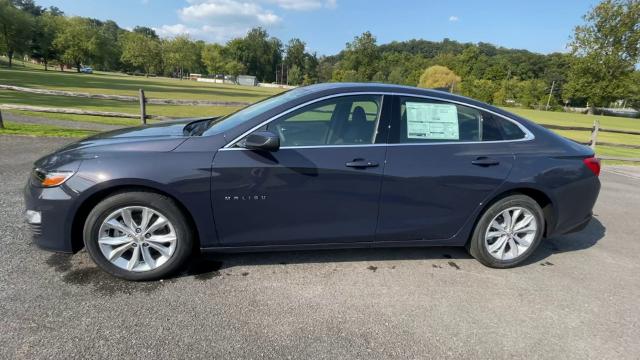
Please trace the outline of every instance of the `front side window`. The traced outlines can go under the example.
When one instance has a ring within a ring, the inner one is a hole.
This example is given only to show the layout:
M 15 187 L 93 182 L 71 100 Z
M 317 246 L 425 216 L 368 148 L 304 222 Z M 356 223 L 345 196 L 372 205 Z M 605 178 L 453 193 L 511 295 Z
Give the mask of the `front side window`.
M 271 131 L 279 135 L 282 147 L 299 146 L 348 145 L 371 144 L 375 142 L 377 126 L 381 111 L 382 99 L 381 95 L 354 95 L 333 98 L 325 100 L 306 106 L 271 122 L 267 125 L 266 130 Z
M 435 100 L 421 98 L 401 97 L 400 102 L 400 122 L 392 139 L 399 143 L 426 143 L 449 142 L 471 142 L 511 140 L 523 138 L 524 134 L 517 125 L 507 120 L 477 109 L 461 105 Z

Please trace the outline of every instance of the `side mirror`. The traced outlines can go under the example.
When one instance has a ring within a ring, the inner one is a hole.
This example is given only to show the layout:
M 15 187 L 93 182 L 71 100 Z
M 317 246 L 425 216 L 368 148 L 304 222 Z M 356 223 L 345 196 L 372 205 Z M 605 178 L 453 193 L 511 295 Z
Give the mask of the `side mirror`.
M 244 143 L 244 147 L 248 149 L 254 150 L 273 151 L 277 151 L 280 147 L 280 140 L 279 136 L 269 131 L 257 131 L 247 136 Z

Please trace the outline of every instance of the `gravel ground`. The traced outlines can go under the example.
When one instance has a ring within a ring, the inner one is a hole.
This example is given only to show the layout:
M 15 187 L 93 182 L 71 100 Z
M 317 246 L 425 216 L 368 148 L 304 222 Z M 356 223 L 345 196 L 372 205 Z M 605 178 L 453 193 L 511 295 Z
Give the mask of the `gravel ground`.
M 66 120 L 62 120 L 39 117 L 27 116 L 10 113 L 3 110 L 2 115 L 4 120 L 13 122 L 22 123 L 33 124 L 48 125 L 71 129 L 88 130 L 107 131 L 121 128 L 124 126 L 105 124 L 85 122 Z
M 546 240 L 527 265 L 508 270 L 493 270 L 482 266 L 458 248 L 352 250 L 232 255 L 221 255 L 194 261 L 188 270 L 172 279 L 149 283 L 128 283 L 110 277 L 97 270 L 84 252 L 71 256 L 45 252 L 32 245 L 23 221 L 21 191 L 33 160 L 66 143 L 67 139 L 0 136 L 0 176 L 3 186 L 0 203 L 0 358 L 207 358 L 480 358 L 637 359 L 640 355 L 640 240 L 635 229 L 640 208 L 640 168 L 612 167 L 601 175 L 603 186 L 594 221 L 583 232 Z

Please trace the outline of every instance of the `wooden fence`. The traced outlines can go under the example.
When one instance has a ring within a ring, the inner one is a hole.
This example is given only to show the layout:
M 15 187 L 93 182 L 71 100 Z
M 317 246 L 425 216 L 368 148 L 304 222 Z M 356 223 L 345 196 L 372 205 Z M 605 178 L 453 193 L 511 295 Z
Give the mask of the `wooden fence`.
M 26 88 L 0 84 L 0 89 L 40 94 L 102 99 L 122 101 L 135 101 L 140 103 L 140 114 L 135 114 L 87 110 L 83 109 L 69 108 L 49 107 L 9 104 L 0 104 L 0 128 L 4 128 L 1 110 L 11 110 L 67 114 L 125 118 L 139 118 L 142 124 L 146 124 L 148 119 L 164 120 L 173 119 L 169 117 L 146 114 L 146 104 L 163 104 L 201 106 L 231 106 L 236 107 L 248 105 L 250 103 L 238 102 L 230 102 L 199 100 L 161 99 L 150 99 L 145 96 L 144 90 L 140 88 L 138 97 L 130 96 L 99 94 L 80 93 L 56 90 Z M 623 130 L 602 128 L 596 119 L 592 127 L 570 126 L 547 124 L 539 124 L 549 129 L 560 130 L 591 131 L 590 141 L 581 143 L 589 146 L 595 151 L 596 145 L 640 150 L 640 145 L 620 144 L 597 141 L 599 133 L 614 133 L 639 136 L 640 131 Z M 640 162 L 640 158 L 629 158 L 621 157 L 599 156 L 601 158 L 607 160 Z
M 91 110 L 75 108 L 47 107 L 15 104 L 0 104 L 0 110 L 10 110 L 67 114 L 108 117 L 141 119 L 141 124 L 147 124 L 147 119 L 164 120 L 169 120 L 174 118 L 164 116 L 147 114 L 146 109 L 147 104 L 161 105 L 204 106 L 235 107 L 242 107 L 251 104 L 247 102 L 214 101 L 204 100 L 164 99 L 150 98 L 146 97 L 143 89 L 139 89 L 139 93 L 138 97 L 121 95 L 83 93 L 55 90 L 28 88 L 0 84 L 0 90 L 7 90 L 45 95 L 74 97 L 131 102 L 138 102 L 140 105 L 140 113 L 136 114 L 117 112 Z M 2 117 L 0 112 L 0 128 L 3 128 Z
M 88 98 L 106 100 L 112 100 L 130 102 L 138 102 L 143 94 L 137 97 L 135 96 L 107 94 L 98 94 L 57 90 L 30 88 L 0 84 L 0 90 L 8 90 L 43 95 Z M 246 106 L 251 104 L 247 102 L 227 101 L 204 100 L 176 99 L 144 98 L 147 104 L 160 105 L 177 105 L 200 106 L 238 107 Z
M 609 129 L 600 127 L 600 123 L 596 118 L 592 127 L 566 126 L 547 124 L 539 124 L 549 129 L 560 130 L 566 130 L 589 131 L 591 132 L 590 139 L 588 142 L 581 142 L 582 144 L 590 146 L 595 151 L 597 145 L 631 149 L 640 149 L 640 145 L 621 144 L 598 141 L 598 135 L 601 133 L 611 133 L 640 136 L 640 131 L 623 130 L 615 129 Z M 599 156 L 599 158 L 606 160 L 627 161 L 640 162 L 640 158 L 613 157 L 609 156 Z

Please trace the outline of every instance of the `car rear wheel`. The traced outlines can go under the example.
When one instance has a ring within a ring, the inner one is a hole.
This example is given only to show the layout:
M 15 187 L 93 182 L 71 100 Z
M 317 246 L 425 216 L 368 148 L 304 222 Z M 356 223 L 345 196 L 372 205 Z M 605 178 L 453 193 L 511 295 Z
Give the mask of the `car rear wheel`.
M 99 267 L 112 275 L 129 280 L 155 280 L 169 275 L 181 267 L 190 255 L 193 242 L 193 236 L 189 229 L 186 219 L 173 200 L 159 194 L 148 192 L 125 192 L 108 197 L 97 205 L 88 216 L 84 229 L 84 242 L 90 256 Z
M 512 195 L 501 199 L 494 203 L 483 213 L 478 222 L 468 245 L 469 252 L 475 258 L 486 266 L 498 268 L 506 268 L 518 265 L 533 253 L 541 241 L 545 224 L 542 210 L 536 201 L 526 195 Z

